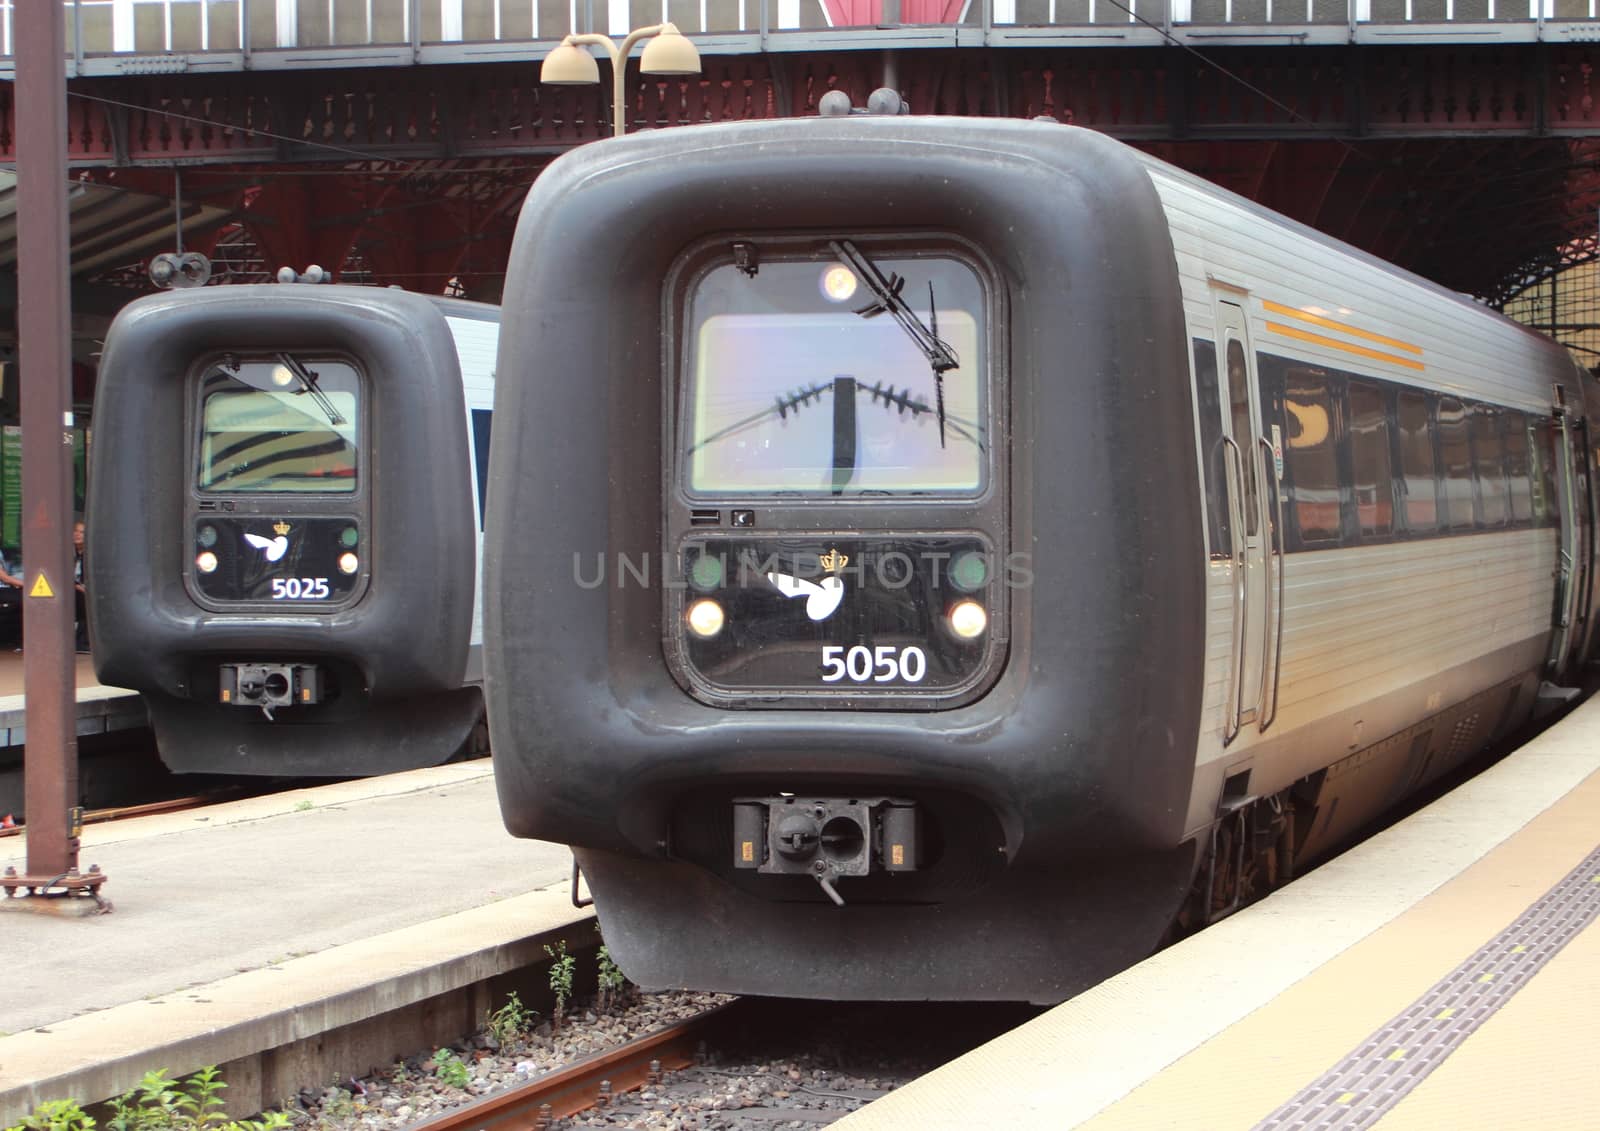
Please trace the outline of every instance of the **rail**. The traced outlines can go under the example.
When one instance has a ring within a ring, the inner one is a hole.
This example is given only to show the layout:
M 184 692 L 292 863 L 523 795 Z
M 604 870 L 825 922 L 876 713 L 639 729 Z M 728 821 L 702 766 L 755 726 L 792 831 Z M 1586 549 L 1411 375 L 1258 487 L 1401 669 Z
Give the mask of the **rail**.
M 605 1052 L 600 1052 L 524 1084 L 412 1125 L 407 1131 L 524 1131 L 531 1127 L 548 1127 L 551 1121 L 596 1107 L 609 1097 L 637 1089 L 660 1078 L 661 1073 L 692 1065 L 697 1047 L 713 1029 L 728 1024 L 751 1007 L 740 998 Z
M 1600 36 L 1600 0 L 707 0 L 599 4 L 594 0 L 60 0 L 66 21 L 69 75 L 319 66 L 359 66 L 539 59 L 569 34 L 592 32 L 621 35 L 634 25 L 670 18 L 707 54 L 802 51 L 826 47 L 1040 46 L 1060 42 L 1089 46 L 1124 46 L 1165 42 L 1307 44 L 1358 42 L 1474 42 L 1592 41 Z M 0 71 L 10 69 L 17 7 L 42 0 L 0 0 Z

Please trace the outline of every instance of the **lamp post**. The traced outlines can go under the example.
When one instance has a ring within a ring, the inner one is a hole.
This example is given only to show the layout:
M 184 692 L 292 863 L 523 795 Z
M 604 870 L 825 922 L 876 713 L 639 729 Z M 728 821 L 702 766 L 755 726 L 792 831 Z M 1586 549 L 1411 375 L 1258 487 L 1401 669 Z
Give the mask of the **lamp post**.
M 610 55 L 614 74 L 613 121 L 615 137 L 622 137 L 626 133 L 624 80 L 626 60 L 638 40 L 654 36 L 641 55 L 641 73 L 670 76 L 699 74 L 701 66 L 697 49 L 671 22 L 636 29 L 629 33 L 619 48 L 609 36 L 594 34 L 569 35 L 542 61 L 540 82 L 558 85 L 581 85 L 599 82 L 598 66 L 593 55 L 582 48 L 589 45 L 604 46 Z

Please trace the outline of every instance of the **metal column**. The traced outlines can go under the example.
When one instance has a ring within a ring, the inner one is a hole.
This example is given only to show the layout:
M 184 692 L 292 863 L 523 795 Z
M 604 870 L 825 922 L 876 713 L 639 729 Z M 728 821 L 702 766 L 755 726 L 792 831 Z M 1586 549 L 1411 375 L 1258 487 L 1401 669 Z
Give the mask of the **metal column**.
M 97 895 L 105 875 L 78 872 L 77 750 L 75 737 L 74 590 L 70 548 L 72 424 L 70 406 L 71 373 L 64 10 L 53 0 L 37 0 L 14 8 L 16 102 L 26 111 L 17 115 L 18 275 L 23 447 L 23 550 L 26 846 L 26 875 L 9 868 L 0 880 L 6 894 L 5 905 L 40 910 L 110 909 Z

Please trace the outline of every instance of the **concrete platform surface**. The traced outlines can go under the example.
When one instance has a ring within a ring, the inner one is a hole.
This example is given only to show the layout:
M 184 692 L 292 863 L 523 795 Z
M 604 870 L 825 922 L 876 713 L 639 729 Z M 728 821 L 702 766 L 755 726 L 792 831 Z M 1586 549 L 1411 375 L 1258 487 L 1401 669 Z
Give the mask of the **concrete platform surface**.
M 572 908 L 566 891 L 572 860 L 565 847 L 513 839 L 501 825 L 490 762 L 482 760 L 87 827 L 79 864 L 99 864 L 108 876 L 103 893 L 114 905 L 113 913 L 69 920 L 10 909 L 0 916 L 0 1126 L 7 1126 L 39 1099 L 69 1097 L 91 1100 L 117 1094 L 152 1066 L 184 1071 L 330 1028 L 353 1009 L 378 1014 L 432 993 L 430 986 L 496 973 L 537 956 L 510 954 L 539 931 L 564 928 L 587 915 Z M 25 842 L 0 840 L 0 867 L 25 863 Z
M 1599 697 L 1454 792 L 1271 896 L 834 1124 L 843 1131 L 968 1129 L 973 1127 L 1277 1131 L 1281 1128 L 1600 1128 L 1600 1080 L 1593 1027 L 1600 994 L 1600 701 Z
M 148 726 L 147 712 L 141 697 L 133 690 L 98 684 L 90 654 L 80 653 L 75 656 L 77 719 L 76 734 L 80 737 Z M 0 648 L 0 749 L 20 747 L 26 740 L 25 705 L 23 690 L 24 657 L 21 652 Z
M 109 877 L 102 891 L 116 908 L 112 914 L 71 921 L 16 912 L 0 917 L 0 964 L 6 992 L 0 994 L 0 1032 L 11 1033 L 272 964 L 503 899 L 568 879 L 572 860 L 566 848 L 511 838 L 502 825 L 489 761 L 480 760 L 406 773 L 299 790 L 203 808 L 86 827 L 79 865 L 98 864 Z M 25 837 L 0 841 L 0 867 L 25 865 Z

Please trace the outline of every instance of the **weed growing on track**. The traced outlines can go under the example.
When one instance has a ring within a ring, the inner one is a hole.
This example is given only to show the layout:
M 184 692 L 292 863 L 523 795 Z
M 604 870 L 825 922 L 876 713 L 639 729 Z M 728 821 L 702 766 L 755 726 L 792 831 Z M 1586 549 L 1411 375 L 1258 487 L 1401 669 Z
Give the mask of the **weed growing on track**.
M 85 1113 L 74 1100 L 55 1100 L 40 1103 L 33 1112 L 7 1131 L 88 1131 L 96 1126 L 96 1121 Z
M 282 1111 L 263 1112 L 259 1119 L 234 1121 L 226 1120 L 221 1093 L 227 1086 L 216 1066 L 205 1067 L 181 1083 L 168 1076 L 165 1068 L 147 1072 L 136 1087 L 107 1103 L 110 1116 L 105 1125 L 106 1131 L 279 1131 L 290 1126 L 291 1118 Z M 92 1131 L 98 1124 L 75 1100 L 59 1100 L 40 1103 L 33 1113 L 5 1131 Z
M 446 1084 L 459 1090 L 466 1090 L 471 1081 L 471 1072 L 450 1048 L 439 1048 L 431 1058 L 437 1077 Z
M 168 1077 L 164 1069 L 148 1072 L 134 1089 L 108 1103 L 112 1116 L 107 1123 L 107 1131 L 205 1131 L 210 1127 L 221 1131 L 272 1131 L 289 1126 L 289 1115 L 280 1111 L 264 1112 L 258 1120 L 227 1121 L 223 1112 L 224 1104 L 220 1094 L 227 1086 L 216 1066 L 207 1066 L 181 1083 Z
M 518 994 L 513 991 L 508 996 L 507 1002 L 497 1009 L 488 1012 L 484 1028 L 500 1047 L 509 1046 L 514 1040 L 531 1032 L 535 1026 L 539 1017 L 538 1011 L 528 1008 L 521 1002 Z
M 552 1019 L 552 1029 L 558 1029 L 572 994 L 576 957 L 567 953 L 565 940 L 559 940 L 554 949 L 546 943 L 544 948 L 552 960 L 549 976 L 549 986 L 555 998 Z
M 601 1011 L 607 1011 L 622 1000 L 628 981 L 610 956 L 607 948 L 602 944 L 597 950 L 597 973 L 598 1005 Z

